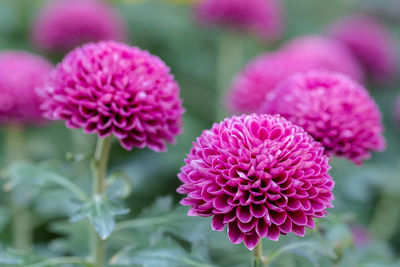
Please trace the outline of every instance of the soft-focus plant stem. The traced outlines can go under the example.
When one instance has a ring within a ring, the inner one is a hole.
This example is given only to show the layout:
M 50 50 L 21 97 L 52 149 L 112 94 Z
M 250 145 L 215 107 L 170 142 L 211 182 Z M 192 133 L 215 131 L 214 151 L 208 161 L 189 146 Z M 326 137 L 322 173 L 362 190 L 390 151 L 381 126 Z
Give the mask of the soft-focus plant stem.
M 22 201 L 16 198 L 16 193 L 13 191 L 10 199 L 11 203 L 12 217 L 13 239 L 14 247 L 18 249 L 24 250 L 28 250 L 30 248 L 32 241 L 32 226 L 31 216 L 29 211 Z M 7 136 L 6 140 L 7 144 L 8 163 L 12 163 L 23 159 L 24 151 L 24 145 L 23 130 L 22 126 L 18 125 L 9 125 L 7 129 Z
M 254 256 L 253 267 L 265 267 L 267 266 L 267 262 L 265 257 L 263 256 L 262 247 L 262 240 L 260 240 L 258 244 L 254 250 Z
M 216 103 L 217 107 L 216 114 L 216 121 L 219 121 L 225 118 L 227 114 L 226 109 L 226 96 L 227 90 L 231 83 L 234 75 L 242 66 L 243 62 L 244 52 L 243 41 L 240 37 L 228 32 L 220 34 L 219 41 L 218 40 L 217 63 L 216 69 L 217 73 L 217 94 Z
M 106 179 L 107 165 L 111 147 L 112 141 L 112 136 L 105 138 L 98 138 L 93 161 L 92 165 L 93 181 L 93 201 L 96 201 L 103 196 L 104 192 L 106 188 Z M 92 226 L 92 236 L 91 251 L 91 255 L 96 267 L 103 267 L 105 259 L 105 240 L 102 240 L 98 234 Z

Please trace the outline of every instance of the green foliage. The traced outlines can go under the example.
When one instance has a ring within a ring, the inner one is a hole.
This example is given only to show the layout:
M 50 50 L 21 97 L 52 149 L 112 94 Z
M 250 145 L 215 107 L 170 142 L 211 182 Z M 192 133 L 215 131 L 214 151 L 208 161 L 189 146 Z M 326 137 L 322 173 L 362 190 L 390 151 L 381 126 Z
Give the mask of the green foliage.
M 156 153 L 146 150 L 125 151 L 116 144 L 111 153 L 105 196 L 90 201 L 91 183 L 89 163 L 92 158 L 94 136 L 86 135 L 78 131 L 68 131 L 63 124 L 48 125 L 26 131 L 26 157 L 41 163 L 19 162 L 10 165 L 2 171 L 6 179 L 0 179 L 0 185 L 5 191 L 0 197 L 0 242 L 4 248 L 0 253 L 0 266 L 27 267 L 67 266 L 94 266 L 87 260 L 91 223 L 95 226 L 100 236 L 107 239 L 107 259 L 109 266 L 177 266 L 250 267 L 250 252 L 242 245 L 232 245 L 228 240 L 225 232 L 213 232 L 210 226 L 211 218 L 187 217 L 187 209 L 177 204 L 180 197 L 174 192 L 179 183 L 176 176 L 194 139 L 213 124 L 218 104 L 215 72 L 220 30 L 197 26 L 191 17 L 190 8 L 184 5 L 176 5 L 160 0 L 132 2 L 128 1 L 112 1 L 126 20 L 132 43 L 157 55 L 167 62 L 179 83 L 187 112 L 184 118 L 184 133 L 179 137 L 176 145 L 171 145 L 167 153 Z M 367 84 L 383 112 L 388 148 L 384 153 L 374 154 L 371 160 L 359 168 L 344 160 L 333 159 L 331 173 L 335 180 L 335 206 L 327 217 L 318 221 L 316 230 L 309 230 L 304 239 L 290 235 L 281 237 L 279 242 L 264 240 L 264 253 L 272 267 L 323 266 L 391 267 L 400 266 L 400 232 L 398 228 L 400 209 L 398 204 L 400 200 L 399 165 L 400 131 L 391 118 L 392 101 L 398 92 L 398 79 L 390 86 Z M 281 42 L 295 36 L 322 31 L 331 20 L 356 9 L 366 1 L 328 1 L 314 0 L 294 1 L 286 0 L 288 15 L 287 34 Z M 34 50 L 29 41 L 30 20 L 43 1 L 19 0 L 0 0 L 0 48 Z M 10 233 L 12 228 L 9 198 L 27 206 L 33 214 L 31 225 L 35 229 L 34 244 L 31 252 L 12 250 Z M 246 50 L 237 68 L 241 67 L 254 56 L 266 51 L 266 46 L 247 36 L 236 36 Z M 369 13 L 378 8 L 382 19 L 389 17 L 381 13 L 393 10 L 395 0 L 369 0 Z M 354 226 L 363 227 L 369 235 L 363 245 L 355 242 Z M 390 20 L 395 33 L 400 38 L 395 12 L 391 11 Z M 0 161 L 4 167 L 7 161 L 4 143 L 0 148 Z M 228 85 L 234 73 L 229 73 L 222 83 Z M 55 64 L 63 55 L 51 55 L 51 59 Z M 4 135 L 0 131 L 0 141 L 5 142 Z
M 100 236 L 103 240 L 107 238 L 115 228 L 115 221 L 114 217 L 117 215 L 123 215 L 128 214 L 129 210 L 125 208 L 119 203 L 115 200 L 112 200 L 105 197 L 96 197 L 95 199 L 84 203 L 83 202 L 81 207 L 75 215 L 71 219 L 72 222 L 77 222 L 84 218 L 88 218 Z

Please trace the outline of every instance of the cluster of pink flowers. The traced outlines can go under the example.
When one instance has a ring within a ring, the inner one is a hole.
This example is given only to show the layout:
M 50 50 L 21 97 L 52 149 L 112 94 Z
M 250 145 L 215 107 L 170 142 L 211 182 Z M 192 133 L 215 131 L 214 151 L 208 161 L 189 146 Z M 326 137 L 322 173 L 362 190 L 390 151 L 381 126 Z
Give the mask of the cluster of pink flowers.
M 32 40 L 37 47 L 43 50 L 51 52 L 65 52 L 87 42 L 95 42 L 103 40 L 121 40 L 126 39 L 126 32 L 125 27 L 119 16 L 111 7 L 101 0 L 51 0 L 39 13 L 34 22 L 32 32 Z
M 284 26 L 284 15 L 282 3 L 278 0 L 203 0 L 198 3 L 195 8 L 196 19 L 201 23 L 210 24 L 218 24 L 251 32 L 258 36 L 260 39 L 273 40 L 277 39 L 282 35 Z
M 236 113 L 250 113 L 258 111 L 268 94 L 274 90 L 278 83 L 294 74 L 298 72 L 304 72 L 315 69 L 322 69 L 341 72 L 346 74 L 358 80 L 363 80 L 363 73 L 360 67 L 356 61 L 346 48 L 336 41 L 320 36 L 307 36 L 294 39 L 285 45 L 282 49 L 275 52 L 262 55 L 250 62 L 235 78 L 228 95 L 228 101 L 227 105 L 229 109 Z
M 220 123 L 213 125 L 212 129 L 204 131 L 194 144 L 178 177 L 184 183 L 178 188 L 179 193 L 187 195 L 180 203 L 190 206 L 189 215 L 208 217 L 212 216 L 212 229 L 222 231 L 227 225 L 229 238 L 232 243 L 237 244 L 243 241 L 247 248 L 252 249 L 258 244 L 260 238 L 267 237 L 272 240 L 278 240 L 279 236 L 291 233 L 301 236 L 305 234 L 305 227 L 314 228 L 313 218 L 324 217 L 327 208 L 332 207 L 331 201 L 333 200 L 332 190 L 334 183 L 328 172 L 330 167 L 321 144 L 315 141 L 301 128 L 278 116 L 253 114 L 229 118 Z
M 0 123 L 27 124 L 35 124 L 43 122 L 43 118 L 39 108 L 41 101 L 35 92 L 35 88 L 43 85 L 45 78 L 52 69 L 52 64 L 43 58 L 26 52 L 18 51 L 5 51 L 0 53 Z
M 56 120 L 65 120 L 68 127 L 73 128 L 83 128 L 86 133 L 97 133 L 101 138 L 112 134 L 119 139 L 122 146 L 129 150 L 135 147 L 141 148 L 148 147 L 155 151 L 164 151 L 166 147 L 165 142 L 174 142 L 176 137 L 181 131 L 183 109 L 182 101 L 179 97 L 179 86 L 170 73 L 170 69 L 159 58 L 137 48 L 112 41 L 87 44 L 70 52 L 51 74 L 45 86 L 40 91 L 45 100 L 42 106 L 45 118 Z
M 354 15 L 344 18 L 342 18 L 331 25 L 328 33 L 334 38 L 347 46 L 361 64 L 367 73 L 371 75 L 376 81 L 383 82 L 392 79 L 396 71 L 396 56 L 395 43 L 394 39 L 388 30 L 376 20 L 370 16 L 362 15 Z
M 377 106 L 366 90 L 358 83 L 345 75 L 323 71 L 313 71 L 295 75 L 279 85 L 269 96 L 260 111 L 262 113 L 279 114 L 303 128 L 325 147 L 325 152 L 329 155 L 336 155 L 346 157 L 357 164 L 370 157 L 370 151 L 382 151 L 385 147 L 385 142 L 382 136 L 383 128 L 381 121 L 381 115 Z
M 385 147 L 381 114 L 375 102 L 361 84 L 365 79 L 364 71 L 381 80 L 391 77 L 395 71 L 393 46 L 390 35 L 375 21 L 363 16 L 354 16 L 336 23 L 330 29 L 331 38 L 310 35 L 291 40 L 278 51 L 264 54 L 252 61 L 235 78 L 227 100 L 231 111 L 238 113 L 254 113 L 250 115 L 234 116 L 212 126 L 211 130 L 204 130 L 194 143 L 178 176 L 182 184 L 176 192 L 185 195 L 180 204 L 190 207 L 188 214 L 192 216 L 212 217 L 212 230 L 223 231 L 226 227 L 229 240 L 235 244 L 243 243 L 252 251 L 263 237 L 276 241 L 282 235 L 291 233 L 304 237 L 306 227 L 314 228 L 314 219 L 324 217 L 327 209 L 332 207 L 334 182 L 329 174 L 329 159 L 334 155 L 347 158 L 358 165 L 369 158 L 372 151 L 382 151 Z M 44 59 L 27 53 L 11 51 L 0 53 L 0 123 L 38 123 L 43 119 L 64 120 L 68 128 L 83 129 L 85 133 L 94 133 L 101 137 L 115 136 L 125 150 L 147 147 L 157 152 L 165 151 L 167 143 L 174 143 L 181 132 L 184 109 L 179 95 L 180 89 L 169 68 L 162 60 L 146 51 L 115 41 L 125 38 L 125 29 L 118 17 L 104 2 L 92 0 L 62 0 L 52 2 L 41 11 L 33 27 L 33 40 L 38 47 L 50 51 L 65 51 L 88 41 L 93 41 L 73 50 L 54 68 Z M 198 21 L 237 27 L 255 33 L 262 39 L 277 39 L 283 32 L 283 9 L 279 0 L 203 0 L 195 8 Z M 395 115 L 400 124 L 400 97 L 396 104 Z

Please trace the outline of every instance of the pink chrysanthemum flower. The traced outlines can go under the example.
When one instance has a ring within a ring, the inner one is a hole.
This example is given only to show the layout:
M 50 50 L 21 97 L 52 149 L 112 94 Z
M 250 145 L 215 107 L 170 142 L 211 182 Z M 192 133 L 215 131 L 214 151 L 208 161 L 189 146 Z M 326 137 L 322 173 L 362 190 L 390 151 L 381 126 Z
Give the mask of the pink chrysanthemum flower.
M 323 217 L 326 213 L 326 209 L 332 207 L 331 202 L 334 198 L 332 192 L 334 183 L 328 172 L 330 168 L 321 144 L 315 141 L 301 128 L 279 116 L 255 114 L 229 118 L 218 124 L 214 124 L 211 130 L 205 130 L 194 144 L 178 177 L 184 183 L 177 189 L 179 193 L 187 195 L 180 203 L 190 207 L 188 215 L 205 217 L 212 216 L 212 229 L 222 231 L 228 225 L 228 237 L 232 243 L 237 244 L 243 241 L 248 249 L 253 249 L 258 243 L 260 238 L 266 238 L 277 241 L 280 235 L 291 233 L 301 236 L 305 235 L 305 227 L 314 228 L 313 218 Z
M 155 151 L 162 151 L 166 150 L 165 142 L 175 142 L 175 137 L 181 132 L 182 116 L 184 112 L 179 94 L 180 89 L 169 69 L 161 59 L 137 48 L 111 41 L 87 44 L 70 52 L 51 74 L 46 86 L 40 92 L 44 95 L 45 101 L 42 106 L 45 117 L 55 120 L 65 120 L 68 128 L 83 128 L 85 133 L 97 133 L 101 138 L 112 134 L 119 139 L 122 146 L 129 150 L 135 147 L 141 148 L 148 147 Z
M 264 101 L 267 95 L 274 90 L 278 83 L 290 76 L 298 72 L 304 72 L 316 69 L 323 69 L 342 72 L 351 76 L 358 80 L 363 80 L 363 74 L 360 67 L 347 49 L 337 42 L 326 38 L 315 36 L 304 36 L 306 37 L 297 38 L 288 43 L 280 50 L 274 53 L 268 53 L 260 56 L 248 64 L 235 78 L 229 92 L 227 105 L 230 110 L 236 113 L 249 113 L 256 112 Z
M 310 60 L 314 58 L 318 61 L 319 67 L 330 71 L 335 71 L 343 73 L 358 81 L 362 82 L 365 76 L 361 66 L 348 48 L 341 43 L 333 39 L 317 35 L 307 35 L 292 39 L 281 48 L 286 51 L 286 53 L 290 54 L 294 57 L 293 61 L 303 58 Z
M 385 141 L 382 135 L 383 129 L 380 112 L 376 104 L 364 87 L 352 79 L 342 74 L 323 71 L 311 71 L 306 73 L 294 75 L 279 86 L 268 98 L 264 105 L 260 110 L 261 113 L 279 114 L 296 124 L 302 127 L 318 141 L 322 143 L 327 154 L 346 157 L 355 163 L 360 164 L 371 156 L 371 151 L 382 151 L 385 147 Z
M 353 15 L 336 21 L 330 28 L 330 35 L 347 46 L 359 61 L 366 71 L 373 76 L 375 80 L 382 82 L 392 78 L 396 71 L 396 56 L 395 41 L 391 34 L 386 28 L 373 18 L 365 15 Z
M 38 14 L 33 24 L 32 35 L 32 40 L 37 47 L 43 50 L 51 52 L 65 52 L 70 50 L 79 45 L 89 42 L 95 42 L 103 40 L 121 40 L 125 39 L 126 32 L 124 24 L 117 13 L 107 4 L 101 0 L 51 0 Z
M 27 124 L 35 124 L 42 123 L 44 119 L 39 108 L 41 102 L 35 91 L 35 87 L 43 85 L 45 78 L 51 71 L 53 67 L 48 61 L 43 58 L 36 55 L 20 51 L 6 51 L 0 53 L 0 123 Z
M 278 0 L 202 0 L 196 5 L 195 10 L 197 20 L 201 23 L 208 24 L 217 24 L 251 32 L 257 35 L 260 39 L 273 40 L 277 39 L 282 35 L 284 27 L 284 13 L 282 3 Z

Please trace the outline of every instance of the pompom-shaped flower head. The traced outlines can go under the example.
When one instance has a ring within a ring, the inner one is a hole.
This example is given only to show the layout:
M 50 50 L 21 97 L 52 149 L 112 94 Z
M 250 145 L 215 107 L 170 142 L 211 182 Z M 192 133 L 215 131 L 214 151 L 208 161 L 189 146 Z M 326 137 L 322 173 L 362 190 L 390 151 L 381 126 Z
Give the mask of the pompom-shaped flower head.
M 53 67 L 49 62 L 42 57 L 25 52 L 19 51 L 5 51 L 0 53 L 0 123 L 7 123 L 27 125 L 32 124 L 42 123 L 44 119 L 39 108 L 41 102 L 35 91 L 35 87 L 42 86 L 46 77 L 51 71 Z
M 195 11 L 197 19 L 200 23 L 207 24 L 217 24 L 235 29 L 251 32 L 263 40 L 273 40 L 277 39 L 282 35 L 284 27 L 284 13 L 282 3 L 278 0 L 202 0 L 195 6 Z
M 348 50 L 338 42 L 327 38 L 316 36 L 304 36 L 293 40 L 288 43 L 280 50 L 274 53 L 263 54 L 249 63 L 235 78 L 228 95 L 228 109 L 236 113 L 249 113 L 256 112 L 261 106 L 267 95 L 275 89 L 279 82 L 298 72 L 306 72 L 315 69 L 322 69 L 342 72 L 351 76 L 358 80 L 363 80 L 363 75 L 362 70 L 354 58 Z
M 194 144 L 178 177 L 184 183 L 178 189 L 179 193 L 187 195 L 180 203 L 190 207 L 189 215 L 206 217 L 212 216 L 212 229 L 222 232 L 227 225 L 228 237 L 232 243 L 237 244 L 243 241 L 247 248 L 252 249 L 257 245 L 260 239 L 266 237 L 271 240 L 278 240 L 279 236 L 291 233 L 301 236 L 305 235 L 305 227 L 314 228 L 313 218 L 323 217 L 326 213 L 326 209 L 332 206 L 334 182 L 328 173 L 328 159 L 324 154 L 322 145 L 315 141 L 301 128 L 279 116 L 266 114 L 262 115 L 253 114 L 229 118 L 218 124 L 214 124 L 211 130 L 205 130 Z
M 388 30 L 381 24 L 370 16 L 364 15 L 353 15 L 339 20 L 335 22 L 331 26 L 329 31 L 331 36 L 347 46 L 359 61 L 366 71 L 368 73 L 377 81 L 382 82 L 392 78 L 396 71 L 396 46 L 394 38 Z
M 125 39 L 126 32 L 124 24 L 116 12 L 107 4 L 101 0 L 50 0 L 38 14 L 33 24 L 32 35 L 32 40 L 37 47 L 43 50 L 51 52 L 65 52 L 70 50 L 79 45 L 89 42 L 95 42 L 103 40 L 115 40 L 120 41 Z
M 322 143 L 327 154 L 345 157 L 360 165 L 363 160 L 370 158 L 372 151 L 382 151 L 385 147 L 385 141 L 382 135 L 383 129 L 380 112 L 377 106 L 364 87 L 359 84 L 354 80 L 342 74 L 324 71 L 311 71 L 306 73 L 294 75 L 284 82 L 269 96 L 260 112 L 267 113 L 280 114 L 295 124 L 302 127 L 318 141 Z
M 169 69 L 161 59 L 137 48 L 112 41 L 87 44 L 70 52 L 51 74 L 46 86 L 40 91 L 44 95 L 45 101 L 42 106 L 45 117 L 55 120 L 66 120 L 67 127 L 74 128 L 83 128 L 86 133 L 97 133 L 101 138 L 112 134 L 119 139 L 122 146 L 129 150 L 135 147 L 141 148 L 148 147 L 155 151 L 162 151 L 166 149 L 165 142 L 174 142 L 176 136 L 181 132 L 182 116 L 184 112 L 179 94 L 179 87 Z

